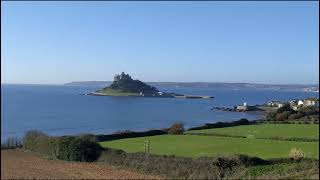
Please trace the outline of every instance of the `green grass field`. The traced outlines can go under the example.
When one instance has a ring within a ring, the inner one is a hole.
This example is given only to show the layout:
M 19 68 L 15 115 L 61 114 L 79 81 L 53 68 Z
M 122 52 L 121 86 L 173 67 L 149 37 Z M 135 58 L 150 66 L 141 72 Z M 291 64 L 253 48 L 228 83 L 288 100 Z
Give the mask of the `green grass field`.
M 314 157 L 319 158 L 319 142 L 306 142 L 284 141 L 257 139 L 238 138 L 192 135 L 161 135 L 157 136 L 154 136 L 138 138 L 131 138 L 112 141 L 101 142 L 102 147 L 107 147 L 125 150 L 127 152 L 143 152 L 144 148 L 144 141 L 150 140 L 151 148 L 150 153 L 159 154 L 163 154 L 190 157 L 213 156 L 220 154 L 246 154 L 251 156 L 255 156 L 263 158 L 268 158 L 287 157 L 290 150 L 295 147 L 300 148 L 310 157 Z
M 139 96 L 139 94 L 137 93 L 133 93 L 123 92 L 118 90 L 108 89 L 102 89 L 104 90 L 99 90 L 96 92 L 100 93 L 110 96 Z
M 263 124 L 259 125 L 251 125 L 231 127 L 221 128 L 208 129 L 200 130 L 188 131 L 185 133 L 189 134 L 196 133 L 217 134 L 226 135 L 240 136 L 260 138 L 278 137 L 291 138 L 306 138 L 319 139 L 319 125 L 317 124 Z

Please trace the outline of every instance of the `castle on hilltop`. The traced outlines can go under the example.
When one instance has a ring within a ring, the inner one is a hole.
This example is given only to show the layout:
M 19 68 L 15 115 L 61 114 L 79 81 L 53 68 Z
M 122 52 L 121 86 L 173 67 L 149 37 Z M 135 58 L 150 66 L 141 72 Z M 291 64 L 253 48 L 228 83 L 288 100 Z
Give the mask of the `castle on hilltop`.
M 115 82 L 122 80 L 132 80 L 131 76 L 129 74 L 125 74 L 123 71 L 120 75 L 116 74 L 114 77 L 114 81 L 117 81 Z

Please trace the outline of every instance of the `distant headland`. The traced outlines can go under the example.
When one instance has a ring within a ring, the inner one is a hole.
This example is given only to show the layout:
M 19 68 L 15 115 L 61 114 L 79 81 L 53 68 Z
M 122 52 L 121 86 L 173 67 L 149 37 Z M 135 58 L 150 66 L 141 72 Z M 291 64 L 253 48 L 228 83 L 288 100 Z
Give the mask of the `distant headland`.
M 129 74 L 125 74 L 123 71 L 120 75 L 115 75 L 114 77 L 114 81 L 108 86 L 96 91 L 96 92 L 91 93 L 87 94 L 84 95 L 106 96 L 126 96 L 147 97 L 161 97 L 182 98 L 204 98 L 206 99 L 213 98 L 213 96 L 206 96 L 190 95 L 186 95 L 174 93 L 168 93 L 159 91 L 156 87 L 147 84 L 139 80 L 133 80 Z
M 241 90 L 253 90 L 274 91 L 285 91 L 308 92 L 319 92 L 319 84 L 265 84 L 243 83 L 239 83 L 207 82 L 147 82 L 147 84 L 157 87 L 174 88 L 206 88 L 223 89 L 227 89 L 236 91 Z M 73 82 L 66 83 L 63 85 L 70 86 L 84 86 L 97 87 L 102 88 L 112 83 L 112 81 L 77 81 Z

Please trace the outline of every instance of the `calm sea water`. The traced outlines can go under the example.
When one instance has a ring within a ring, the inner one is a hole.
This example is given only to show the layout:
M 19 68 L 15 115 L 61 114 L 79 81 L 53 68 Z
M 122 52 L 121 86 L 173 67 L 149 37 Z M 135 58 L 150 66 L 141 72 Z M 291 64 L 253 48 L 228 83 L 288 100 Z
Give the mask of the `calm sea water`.
M 158 87 L 161 91 L 188 94 L 216 96 L 214 99 L 186 99 L 164 98 L 120 97 L 84 96 L 79 94 L 91 92 L 97 88 L 93 87 L 40 85 L 1 85 L 1 140 L 11 136 L 16 136 L 21 137 L 27 130 L 34 129 L 41 130 L 51 135 L 61 135 L 85 133 L 110 133 L 120 130 L 145 130 L 155 128 L 164 128 L 176 122 L 183 122 L 187 128 L 193 126 L 200 125 L 210 122 L 237 120 L 241 118 L 254 119 L 261 118 L 260 114 L 253 114 L 230 112 L 223 112 L 211 111 L 210 108 L 214 106 L 231 106 L 245 102 L 253 105 L 267 102 L 274 99 L 281 100 L 286 100 L 294 98 L 303 98 L 311 96 L 318 96 L 318 93 L 272 91 L 220 89 L 208 88 L 164 88 Z

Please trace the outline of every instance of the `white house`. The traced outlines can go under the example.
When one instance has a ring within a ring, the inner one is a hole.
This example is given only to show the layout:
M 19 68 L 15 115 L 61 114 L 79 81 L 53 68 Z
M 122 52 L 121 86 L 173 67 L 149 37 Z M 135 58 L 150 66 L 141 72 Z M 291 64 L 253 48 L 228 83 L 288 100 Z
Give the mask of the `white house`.
M 292 108 L 295 112 L 296 111 L 298 110 L 298 106 L 292 106 Z
M 315 98 L 306 98 L 304 101 L 303 105 L 306 106 L 319 106 L 319 100 Z
M 299 100 L 298 102 L 298 106 L 303 105 L 304 104 L 303 100 Z
M 281 107 L 285 104 L 283 102 L 277 101 L 272 101 L 267 104 L 270 106 L 277 107 Z

